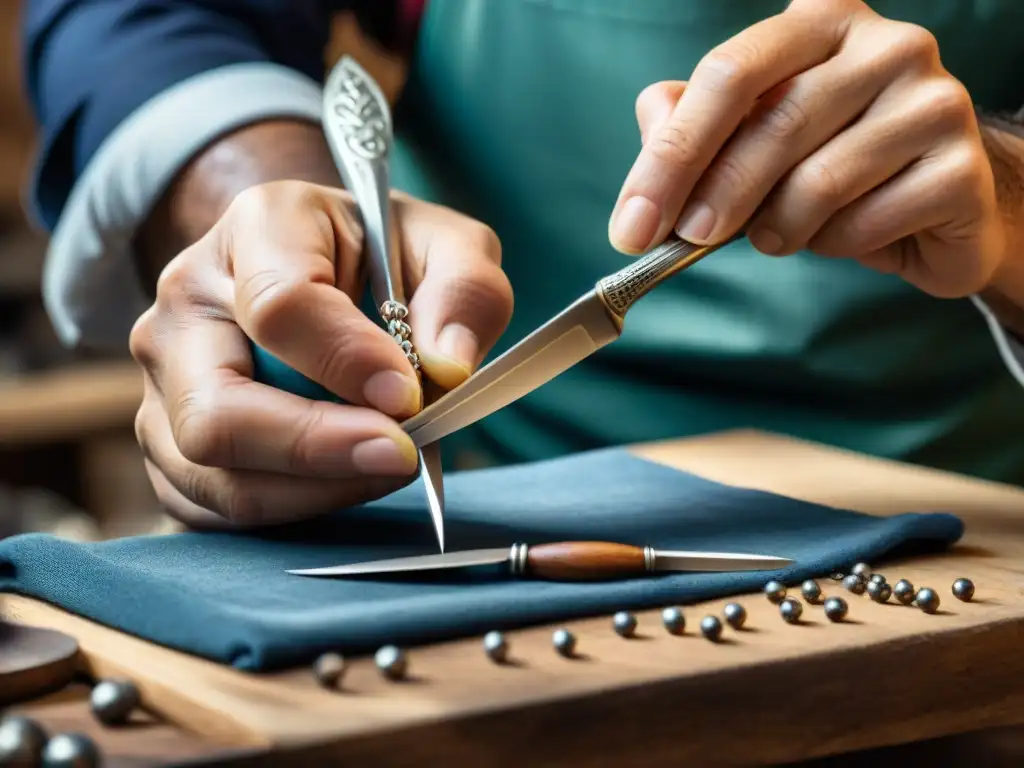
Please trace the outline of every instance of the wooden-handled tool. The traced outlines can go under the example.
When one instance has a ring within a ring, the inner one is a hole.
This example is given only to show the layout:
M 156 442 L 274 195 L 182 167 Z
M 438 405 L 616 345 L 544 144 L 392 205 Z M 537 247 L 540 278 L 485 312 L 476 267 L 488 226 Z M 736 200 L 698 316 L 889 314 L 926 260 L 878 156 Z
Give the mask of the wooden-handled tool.
M 655 572 L 775 570 L 791 564 L 792 560 L 774 556 L 738 553 L 661 550 L 619 543 L 594 541 L 572 541 L 532 545 L 517 543 L 508 548 L 476 550 L 349 564 L 323 568 L 289 570 L 291 574 L 320 577 L 370 575 L 458 568 L 507 563 L 513 575 L 560 581 L 595 581 L 628 578 Z

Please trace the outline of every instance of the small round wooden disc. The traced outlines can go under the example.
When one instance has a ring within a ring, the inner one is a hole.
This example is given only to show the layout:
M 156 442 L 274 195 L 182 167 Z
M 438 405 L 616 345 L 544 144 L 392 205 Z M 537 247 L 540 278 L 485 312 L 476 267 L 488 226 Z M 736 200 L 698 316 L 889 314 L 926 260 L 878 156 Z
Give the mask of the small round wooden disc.
M 59 690 L 71 682 L 76 670 L 76 658 L 79 650 L 76 639 L 59 632 L 0 621 L 0 706 L 23 701 Z

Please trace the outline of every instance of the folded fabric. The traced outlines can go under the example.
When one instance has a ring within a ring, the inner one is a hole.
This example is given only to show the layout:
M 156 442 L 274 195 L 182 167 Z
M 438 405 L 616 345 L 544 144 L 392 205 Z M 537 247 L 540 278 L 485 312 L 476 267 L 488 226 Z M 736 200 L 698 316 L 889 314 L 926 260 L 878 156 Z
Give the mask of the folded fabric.
M 501 568 L 338 579 L 316 579 L 288 574 L 284 571 L 437 551 L 419 482 L 381 500 L 315 520 L 259 533 L 190 533 L 79 544 L 40 534 L 21 535 L 0 542 L 0 590 L 33 596 L 101 623 L 166 646 L 248 670 L 276 669 L 306 663 L 329 648 L 356 655 L 387 643 L 409 645 L 614 611 L 686 603 L 759 589 L 772 576 L 789 582 L 823 575 L 861 560 L 876 562 L 898 550 L 944 548 L 962 536 L 962 521 L 946 513 L 918 513 L 882 518 L 820 506 L 767 493 L 722 485 L 635 457 L 620 449 L 607 449 L 534 464 L 455 473 L 446 478 L 448 550 L 568 540 L 604 540 L 659 547 L 772 554 L 795 559 L 795 564 L 776 572 L 680 573 L 601 583 L 568 583 L 513 579 Z

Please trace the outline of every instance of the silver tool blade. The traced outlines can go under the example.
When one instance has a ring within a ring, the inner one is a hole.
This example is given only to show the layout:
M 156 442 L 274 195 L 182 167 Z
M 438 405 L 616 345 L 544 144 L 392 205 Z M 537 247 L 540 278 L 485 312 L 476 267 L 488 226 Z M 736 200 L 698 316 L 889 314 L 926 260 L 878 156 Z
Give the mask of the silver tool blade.
M 334 576 L 382 574 L 468 567 L 503 563 L 509 560 L 511 552 L 509 547 L 497 549 L 482 549 L 434 555 L 415 556 L 313 569 L 289 570 L 288 573 L 306 576 Z
M 495 412 L 541 386 L 619 337 L 622 326 L 612 318 L 596 291 L 591 291 L 480 370 L 469 379 L 406 421 L 402 425 L 417 447 L 428 445 Z
M 782 568 L 792 563 L 790 559 L 773 556 L 738 553 L 727 553 L 688 551 L 654 550 L 654 571 L 727 571 L 770 570 Z
M 444 491 L 441 456 L 439 446 L 435 443 L 424 447 L 420 451 L 420 474 L 423 481 L 439 547 L 440 552 L 444 552 L 445 543 L 444 538 Z

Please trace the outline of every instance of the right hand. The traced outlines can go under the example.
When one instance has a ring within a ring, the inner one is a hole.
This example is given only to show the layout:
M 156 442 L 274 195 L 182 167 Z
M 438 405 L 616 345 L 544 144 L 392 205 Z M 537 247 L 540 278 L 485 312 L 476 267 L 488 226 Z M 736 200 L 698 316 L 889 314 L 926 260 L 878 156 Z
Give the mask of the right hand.
M 210 231 L 168 264 L 158 282 L 155 304 L 138 319 L 130 337 L 131 354 L 145 370 L 145 397 L 136 420 L 136 432 L 157 497 L 173 516 L 192 527 L 255 526 L 287 522 L 384 496 L 415 478 L 418 451 L 398 423 L 423 408 L 420 385 L 405 355 L 377 321 L 360 312 L 362 232 L 352 199 L 346 191 L 287 180 L 255 186 L 240 194 Z M 427 378 L 449 390 L 471 374 L 504 330 L 512 312 L 512 289 L 500 266 L 500 243 L 489 227 L 448 209 L 394 193 L 393 206 L 399 231 L 414 343 Z M 344 400 L 345 404 L 310 400 L 255 382 L 249 340 Z

